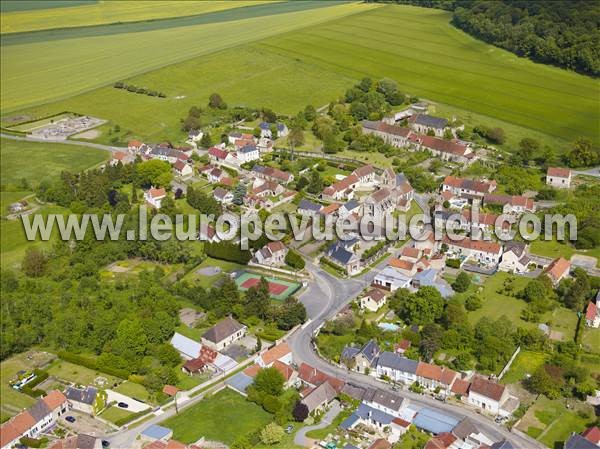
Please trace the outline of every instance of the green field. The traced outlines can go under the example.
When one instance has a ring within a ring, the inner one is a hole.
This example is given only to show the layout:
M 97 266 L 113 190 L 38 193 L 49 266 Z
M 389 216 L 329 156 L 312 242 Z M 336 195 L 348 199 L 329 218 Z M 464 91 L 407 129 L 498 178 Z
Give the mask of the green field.
M 1 177 L 3 185 L 19 183 L 21 179 L 25 179 L 32 184 L 37 184 L 41 179 L 58 175 L 65 169 L 75 173 L 99 164 L 107 160 L 109 156 L 109 152 L 82 146 L 68 145 L 57 143 L 43 143 L 19 141 L 3 138 L 0 142 L 0 155 L 2 162 L 0 169 Z
M 0 363 L 0 389 L 1 411 L 3 415 L 13 416 L 19 412 L 24 408 L 31 406 L 36 401 L 33 398 L 12 388 L 9 383 L 20 370 L 26 371 L 36 368 L 23 354 L 14 356 L 9 359 L 5 360 Z
M 145 0 L 127 1 L 83 1 L 79 0 L 59 1 L 38 1 L 36 7 L 26 8 L 18 4 L 31 4 L 35 2 L 22 1 L 3 1 L 11 6 L 2 9 L 3 15 L 0 28 L 1 33 L 23 32 L 48 29 L 86 26 L 160 19 L 209 13 L 229 9 L 264 3 L 268 0 L 239 0 L 217 1 L 149 1 Z M 60 11 L 55 11 L 57 7 L 61 7 Z
M 577 250 L 572 246 L 566 243 L 559 242 L 555 240 L 544 241 L 542 240 L 536 240 L 531 243 L 531 253 L 542 256 L 555 258 L 558 257 L 562 257 L 569 259 L 575 254 L 583 255 L 597 258 L 597 266 L 600 266 L 600 246 L 586 251 Z
M 524 380 L 527 374 L 533 374 L 544 362 L 546 358 L 546 354 L 526 350 L 522 350 L 517 356 L 513 362 L 509 370 L 502 379 L 502 383 L 507 384 L 515 383 Z
M 90 369 L 80 365 L 76 365 L 72 363 L 59 359 L 52 363 L 52 365 L 46 370 L 50 375 L 68 382 L 80 385 L 95 385 L 95 380 L 99 377 L 105 378 L 110 386 L 121 381 L 121 379 L 99 372 Z
M 239 437 L 250 433 L 263 427 L 271 421 L 272 416 L 257 405 L 248 401 L 240 395 L 229 389 L 225 389 L 215 394 L 186 409 L 178 415 L 160 424 L 173 430 L 173 439 L 186 443 L 192 443 L 204 436 L 208 440 L 221 441 L 229 445 Z
M 112 25 L 30 33 L 3 36 L 1 47 L 2 55 L 1 79 L 3 88 L 0 110 L 4 112 L 64 98 L 129 77 L 185 60 L 294 30 L 304 26 L 321 23 L 347 15 L 371 9 L 376 6 L 335 2 L 304 1 L 280 3 L 233 9 L 193 18 L 179 18 L 135 24 Z M 208 85 L 197 73 L 194 79 L 195 87 Z M 174 89 L 169 86 L 163 91 L 171 98 Z M 253 75 L 250 67 L 243 67 L 246 75 Z M 154 103 L 153 109 L 160 107 L 161 103 Z
M 267 106 L 284 113 L 294 113 L 308 103 L 320 106 L 342 95 L 345 89 L 364 76 L 394 78 L 404 92 L 439 102 L 438 110 L 492 125 L 505 126 L 510 135 L 521 137 L 531 135 L 560 150 L 576 137 L 587 136 L 598 142 L 597 80 L 552 67 L 536 64 L 477 40 L 450 26 L 448 12 L 407 6 L 338 5 L 330 7 L 233 22 L 231 29 L 238 30 L 243 21 L 243 32 L 229 38 L 209 24 L 189 28 L 184 36 L 197 42 L 166 56 L 162 44 L 179 37 L 179 29 L 150 31 L 160 42 L 149 56 L 138 41 L 138 33 L 118 35 L 119 55 L 110 55 L 111 65 L 98 76 L 95 64 L 100 64 L 116 43 L 114 35 L 58 41 L 52 45 L 72 46 L 77 53 L 93 47 L 94 61 L 81 60 L 77 78 L 67 84 L 56 78 L 62 69 L 51 74 L 26 69 L 30 58 L 16 57 L 15 48 L 32 56 L 38 66 L 37 53 L 43 53 L 44 42 L 2 46 L 6 58 L 2 77 L 8 82 L 10 97 L 3 99 L 2 110 L 15 110 L 29 103 L 42 103 L 95 87 L 131 75 L 194 56 L 194 51 L 208 56 L 198 57 L 132 78 L 130 83 L 166 92 L 168 98 L 162 99 L 132 94 L 108 87 L 28 110 L 25 114 L 42 115 L 68 110 L 105 118 L 138 136 L 156 140 L 182 138 L 178 122 L 192 104 L 205 105 L 207 96 L 214 91 L 220 92 L 230 105 Z M 273 36 L 254 43 L 248 41 L 264 37 L 263 31 L 255 32 L 253 27 L 267 27 L 271 20 L 278 20 Z M 301 17 L 306 28 L 285 32 L 288 20 Z M 48 80 L 53 89 L 40 92 L 37 81 L 30 77 Z M 321 23 L 311 26 L 316 15 Z M 55 61 L 45 61 L 50 68 Z
M 110 406 L 102 413 L 99 416 L 104 419 L 113 423 L 115 423 L 120 420 L 124 418 L 133 414 L 133 412 L 127 410 L 116 406 Z

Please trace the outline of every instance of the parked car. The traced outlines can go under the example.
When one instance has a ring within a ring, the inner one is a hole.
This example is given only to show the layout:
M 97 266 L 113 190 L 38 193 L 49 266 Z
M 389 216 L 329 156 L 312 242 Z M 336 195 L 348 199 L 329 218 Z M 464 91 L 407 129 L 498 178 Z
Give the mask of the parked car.
M 106 440 L 102 440 L 101 443 L 102 447 L 104 448 L 108 448 L 110 446 L 110 442 Z
M 130 406 L 126 403 L 124 402 L 120 402 L 116 405 L 118 405 L 118 407 L 127 409 Z
M 294 426 L 292 425 L 288 425 L 285 430 L 285 431 L 287 434 L 291 434 L 294 428 Z
M 72 416 L 67 416 L 65 419 L 66 421 L 70 423 L 74 423 L 76 420 L 76 418 Z

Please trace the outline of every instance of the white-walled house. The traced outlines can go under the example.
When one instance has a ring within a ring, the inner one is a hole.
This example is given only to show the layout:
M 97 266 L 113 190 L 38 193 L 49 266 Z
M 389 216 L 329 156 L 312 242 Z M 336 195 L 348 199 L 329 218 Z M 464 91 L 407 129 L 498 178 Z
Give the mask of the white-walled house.
M 418 362 L 404 357 L 396 353 L 387 351 L 381 353 L 377 362 L 376 371 L 377 377 L 386 376 L 395 382 L 400 382 L 409 385 L 417 381 L 417 372 Z
M 506 244 L 501 261 L 498 266 L 498 270 L 520 274 L 524 273 L 528 271 L 528 267 L 531 261 L 526 252 L 526 246 L 524 243 L 516 242 L 511 242 Z
M 566 168 L 558 167 L 550 167 L 547 169 L 546 184 L 552 187 L 559 188 L 569 188 L 571 184 L 572 177 L 572 173 L 570 169 Z
M 244 337 L 247 331 L 247 327 L 241 324 L 231 317 L 226 317 L 209 329 L 202 335 L 201 340 L 203 344 L 215 350 L 220 351 L 236 341 Z
M 165 189 L 161 188 L 157 189 L 158 188 L 151 187 L 150 189 L 144 192 L 144 198 L 147 203 L 151 206 L 157 209 L 160 209 L 162 200 L 166 197 L 166 193 Z
M 496 383 L 483 377 L 475 375 L 471 381 L 467 398 L 467 402 L 472 405 L 476 406 L 492 414 L 500 414 L 501 405 L 509 398 L 508 390 L 504 385 Z
M 385 305 L 386 299 L 385 292 L 379 289 L 372 288 L 359 298 L 358 303 L 361 309 L 366 309 L 370 311 L 374 312 L 378 310 Z
M 245 163 L 260 159 L 260 154 L 258 149 L 256 145 L 251 144 L 247 144 L 237 151 L 237 158 L 239 163 Z

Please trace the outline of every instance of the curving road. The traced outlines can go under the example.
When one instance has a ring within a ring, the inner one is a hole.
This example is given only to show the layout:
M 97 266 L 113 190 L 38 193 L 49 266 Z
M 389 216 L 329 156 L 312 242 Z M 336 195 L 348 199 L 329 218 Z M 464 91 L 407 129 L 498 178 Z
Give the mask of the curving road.
M 297 445 L 310 447 L 312 439 L 309 438 L 305 435 L 310 431 L 324 428 L 331 424 L 336 417 L 341 411 L 340 403 L 335 399 L 331 404 L 330 408 L 327 412 L 323 418 L 320 423 L 314 425 L 308 426 L 303 427 L 298 430 L 294 437 L 294 443 Z
M 383 262 L 380 266 L 360 277 L 346 280 L 338 279 L 317 267 L 311 263 L 307 263 L 307 268 L 313 276 L 314 280 L 300 298 L 302 302 L 307 304 L 307 310 L 311 320 L 307 326 L 299 329 L 287 340 L 292 350 L 295 362 L 299 365 L 304 362 L 328 374 L 360 386 L 391 390 L 391 386 L 373 377 L 364 375 L 341 368 L 323 359 L 317 354 L 312 341 L 314 334 L 326 320 L 333 316 L 360 293 L 367 286 L 371 283 L 379 268 L 387 262 Z M 423 407 L 435 408 L 461 419 L 465 417 L 471 418 L 485 434 L 496 440 L 507 439 L 511 441 L 516 449 L 531 449 L 546 448 L 542 444 L 525 435 L 516 434 L 501 426 L 494 423 L 491 419 L 465 407 L 448 403 L 443 403 L 425 395 L 421 395 L 408 391 L 397 393 L 410 400 L 412 404 Z M 314 306 L 315 299 L 320 299 L 321 306 L 318 310 Z

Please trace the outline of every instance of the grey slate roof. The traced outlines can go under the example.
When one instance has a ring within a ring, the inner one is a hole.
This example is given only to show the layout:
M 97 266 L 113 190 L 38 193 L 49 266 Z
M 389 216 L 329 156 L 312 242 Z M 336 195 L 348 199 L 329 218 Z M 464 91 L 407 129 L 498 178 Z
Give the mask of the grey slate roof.
M 251 144 L 247 144 L 238 151 L 241 153 L 248 153 L 252 152 L 257 151 L 257 150 L 256 146 Z
M 363 388 L 349 383 L 345 383 L 341 391 L 343 393 L 357 400 L 362 400 L 365 395 L 367 391 Z
M 336 244 L 332 244 L 329 249 L 328 253 L 329 257 L 340 264 L 345 265 L 351 260 L 354 254 L 341 247 Z
M 346 346 L 342 351 L 340 358 L 340 360 L 348 360 L 353 358 L 360 352 L 359 348 L 352 347 L 350 346 Z
M 328 381 L 322 383 L 317 387 L 310 392 L 306 397 L 302 399 L 302 403 L 306 405 L 310 413 L 311 412 L 324 404 L 328 403 L 335 398 L 337 394 L 335 390 Z
M 386 351 L 381 353 L 376 366 L 380 366 L 408 373 L 415 374 L 417 370 L 418 362 L 401 356 L 395 353 Z
M 363 419 L 370 419 L 375 421 L 384 425 L 390 424 L 393 420 L 394 416 L 388 414 L 377 409 L 371 407 L 366 404 L 362 403 L 355 412 L 357 416 Z
M 234 389 L 240 392 L 245 393 L 247 388 L 255 381 L 252 377 L 248 376 L 242 372 L 240 372 L 225 381 L 225 383 Z
M 299 204 L 298 209 L 301 210 L 308 210 L 318 212 L 322 207 L 321 205 L 317 204 L 305 199 L 303 199 Z
M 573 433 L 564 444 L 564 449 L 598 449 L 598 447 L 592 442 L 588 440 L 582 436 L 576 433 Z M 500 446 L 496 447 L 492 446 L 491 449 L 513 449 L 512 446 Z
M 72 387 L 68 387 L 65 392 L 65 395 L 68 400 L 74 401 L 91 405 L 94 403 L 97 393 L 97 389 L 89 386 L 84 389 L 80 389 Z
M 402 406 L 404 399 L 400 396 L 391 392 L 385 390 L 379 389 L 370 389 L 365 395 L 363 399 L 365 402 L 369 402 L 378 404 L 391 410 L 399 411 Z
M 442 129 L 446 127 L 448 123 L 446 119 L 428 115 L 424 114 L 420 114 L 416 116 L 416 117 L 414 122 L 419 125 L 426 126 L 431 128 Z
M 356 200 L 352 199 L 343 205 L 344 208 L 349 211 L 356 209 L 358 206 L 359 208 L 359 204 Z
M 490 449 L 515 449 L 513 445 L 507 440 L 501 440 L 501 441 L 493 443 Z M 565 444 L 565 449 L 570 449 L 566 446 Z M 585 449 L 583 448 L 575 448 L 578 449 Z
M 454 417 L 433 409 L 423 408 L 417 414 L 413 422 L 415 426 L 430 433 L 437 434 L 444 432 L 449 432 L 453 430 L 460 421 Z M 505 449 L 509 448 L 501 448 Z
M 469 418 L 465 418 L 453 429 L 452 433 L 457 437 L 464 440 L 465 439 L 472 434 L 475 434 L 479 432 L 478 428 L 476 427 L 474 422 Z
M 371 340 L 366 343 L 360 351 L 369 362 L 372 366 L 375 360 L 380 353 L 380 349 L 375 340 Z
M 141 435 L 145 436 L 152 439 L 159 440 L 164 438 L 168 436 L 172 433 L 172 430 L 158 425 L 150 425 L 143 431 L 142 431 Z
M 399 173 L 397 174 L 396 175 L 396 184 L 399 185 L 406 183 L 408 181 L 404 173 Z
M 37 402 L 27 409 L 29 413 L 34 419 L 37 422 L 41 421 L 46 416 L 52 412 L 43 400 L 38 400 Z

